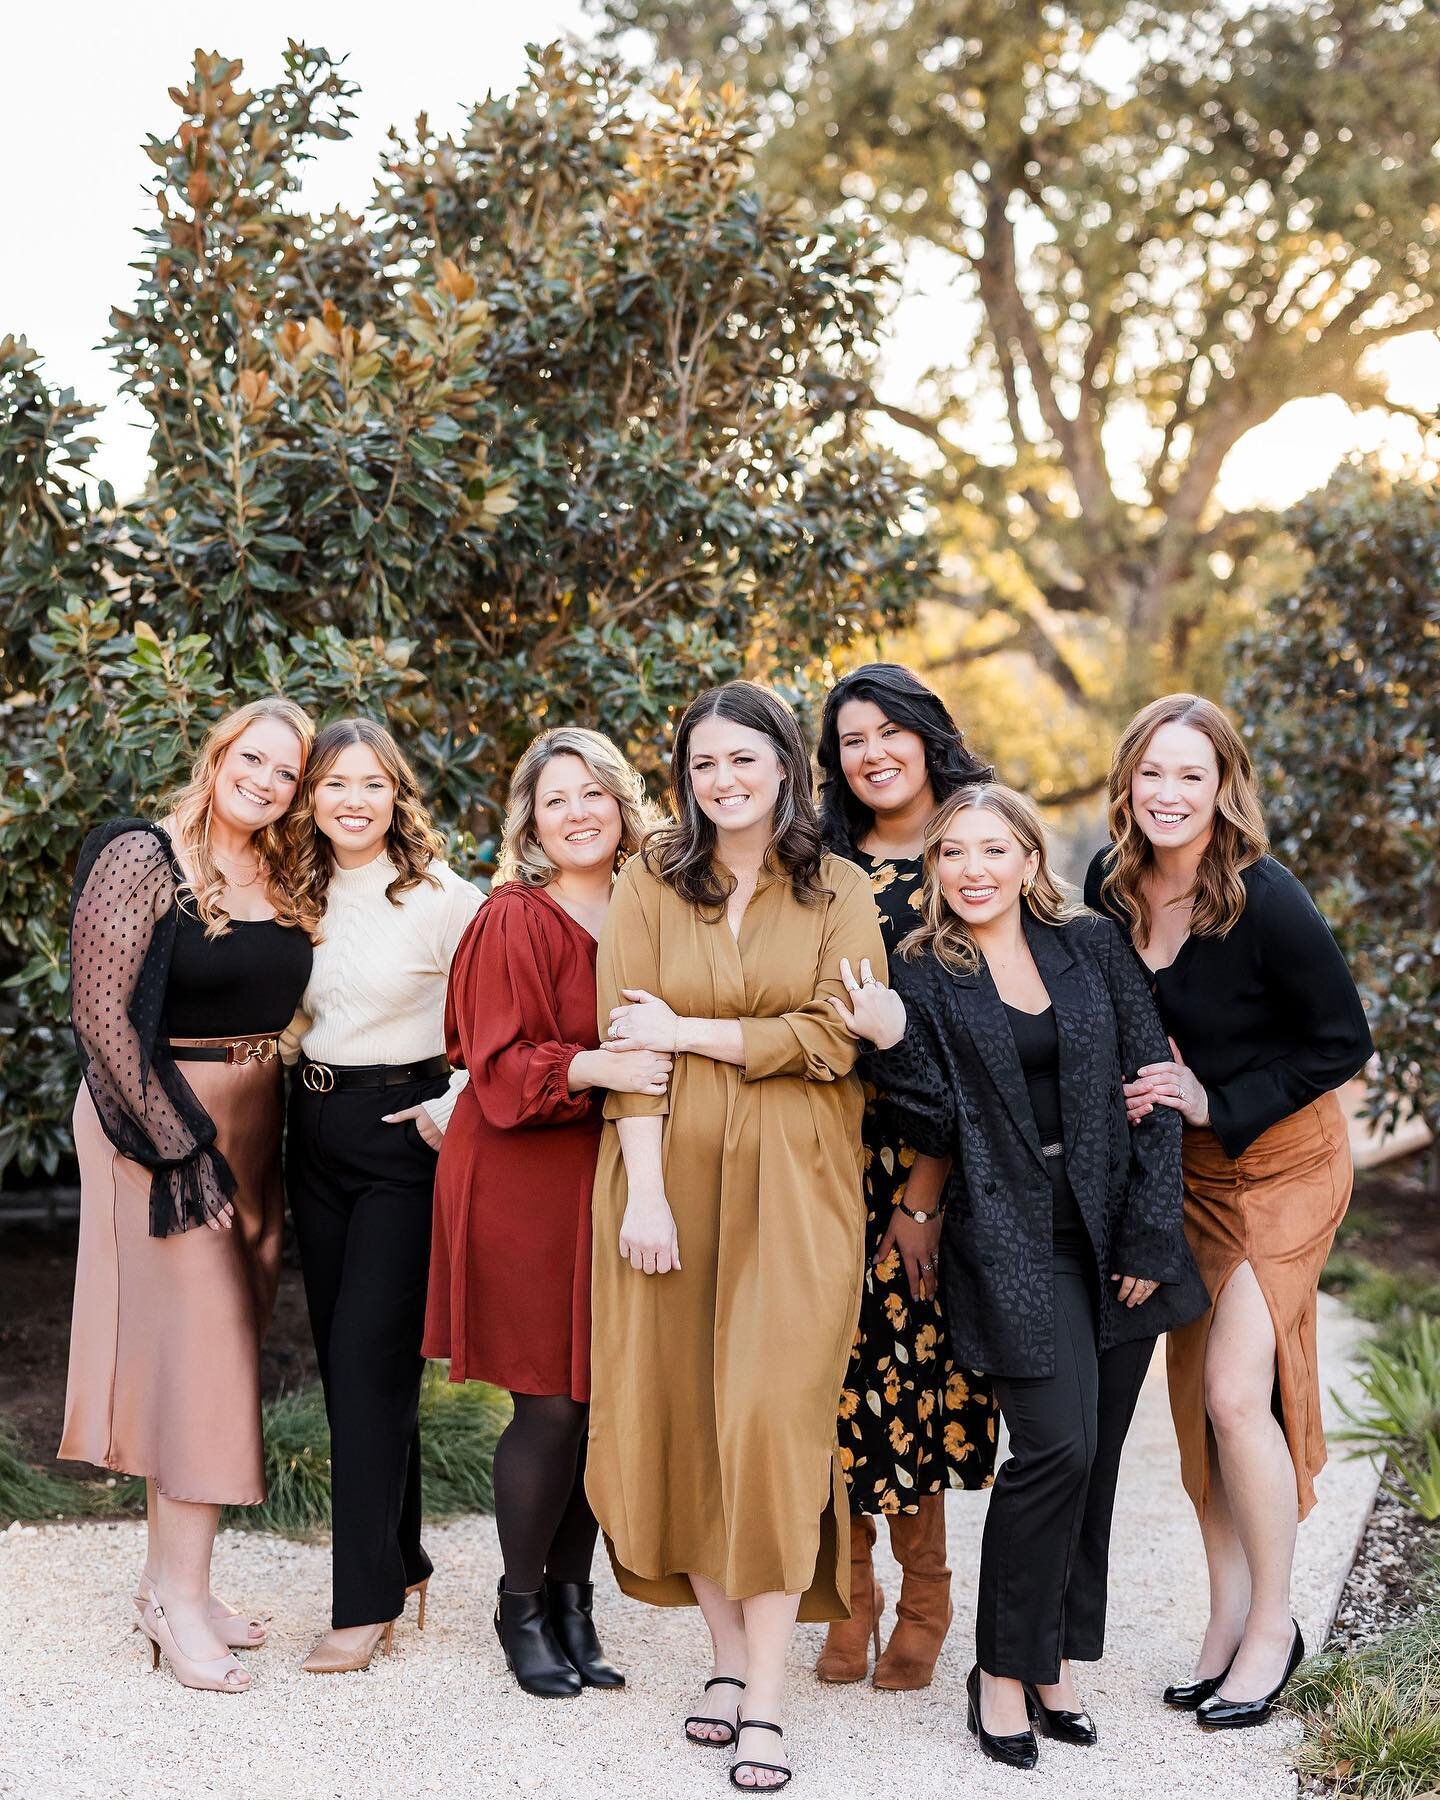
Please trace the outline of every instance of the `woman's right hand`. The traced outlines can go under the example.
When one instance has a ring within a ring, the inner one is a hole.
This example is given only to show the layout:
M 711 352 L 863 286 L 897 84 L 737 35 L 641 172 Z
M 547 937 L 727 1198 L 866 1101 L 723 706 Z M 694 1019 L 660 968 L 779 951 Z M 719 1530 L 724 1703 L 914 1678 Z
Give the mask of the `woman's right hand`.
M 662 1274 L 680 1269 L 677 1232 L 674 1218 L 663 1191 L 655 1194 L 631 1191 L 622 1222 L 619 1237 L 619 1253 L 628 1259 L 634 1269 L 645 1274 Z
M 602 1059 L 599 1085 L 616 1092 L 661 1096 L 665 1094 L 673 1065 L 672 1056 L 646 1049 L 606 1044 L 598 1054 Z

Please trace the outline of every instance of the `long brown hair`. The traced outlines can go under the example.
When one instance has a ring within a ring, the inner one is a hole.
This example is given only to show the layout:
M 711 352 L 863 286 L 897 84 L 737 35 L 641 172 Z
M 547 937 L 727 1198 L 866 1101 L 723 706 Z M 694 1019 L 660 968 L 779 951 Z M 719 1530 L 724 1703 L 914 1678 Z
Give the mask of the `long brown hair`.
M 671 761 L 672 820 L 652 831 L 643 848 L 647 865 L 686 902 L 710 917 L 722 913 L 734 886 L 733 878 L 715 865 L 716 829 L 697 802 L 688 766 L 689 746 L 696 727 L 711 717 L 720 717 L 762 734 L 772 744 L 783 774 L 774 814 L 773 833 L 764 858 L 765 869 L 788 880 L 796 897 L 804 904 L 816 904 L 830 892 L 819 881 L 824 850 L 812 794 L 810 762 L 795 714 L 781 698 L 755 682 L 739 680 L 706 691 L 689 704 L 677 729 Z
M 1191 889 L 1181 898 L 1192 901 L 1190 932 L 1197 937 L 1225 937 L 1242 916 L 1247 898 L 1241 874 L 1268 854 L 1269 844 L 1248 749 L 1223 710 L 1205 697 L 1179 692 L 1155 700 L 1135 714 L 1116 745 L 1109 774 L 1108 818 L 1111 841 L 1100 891 L 1126 918 L 1132 939 L 1142 945 L 1150 941 L 1151 915 L 1143 884 L 1154 865 L 1154 849 L 1136 820 L 1131 799 L 1133 778 L 1157 730 L 1169 723 L 1184 724 L 1205 734 L 1215 750 L 1219 779 L 1213 826 Z
M 915 960 L 929 950 L 951 974 L 972 974 L 981 966 L 981 951 L 965 922 L 951 909 L 938 880 L 938 863 L 944 840 L 957 817 L 965 811 L 988 810 L 1005 822 L 1026 855 L 1037 855 L 1037 868 L 1021 904 L 1043 925 L 1059 926 L 1083 912 L 1072 888 L 1051 869 L 1046 831 L 1034 804 L 1024 794 L 994 782 L 963 786 L 932 815 L 925 834 L 922 868 L 923 921 L 903 939 L 899 952 L 906 961 Z
M 441 884 L 428 867 L 443 851 L 444 841 L 432 823 L 415 773 L 389 731 L 382 725 L 363 716 L 339 719 L 326 724 L 316 736 L 299 797 L 287 818 L 287 836 L 294 845 L 295 864 L 303 883 L 303 900 L 315 931 L 323 915 L 335 861 L 331 842 L 314 824 L 314 799 L 317 788 L 344 749 L 361 744 L 372 750 L 394 787 L 394 810 L 384 849 L 397 869 L 395 877 L 387 886 L 386 895 L 392 904 L 400 906 L 402 894 L 424 882 L 438 888 Z
M 510 780 L 501 851 L 495 877 L 496 885 L 513 879 L 531 887 L 547 886 L 558 873 L 541 847 L 535 828 L 535 799 L 540 777 L 549 762 L 561 755 L 577 757 L 600 786 L 617 801 L 621 818 L 621 836 L 617 861 L 622 862 L 638 849 L 654 819 L 654 809 L 645 795 L 643 779 L 605 735 L 582 727 L 557 727 L 542 732 L 529 745 L 517 763 Z
M 162 811 L 173 823 L 173 839 L 188 879 L 180 901 L 203 922 L 207 939 L 225 935 L 231 920 L 221 901 L 227 884 L 211 849 L 210 832 L 217 772 L 231 746 L 259 720 L 274 720 L 294 733 L 300 745 L 297 775 L 303 777 L 316 733 L 312 720 L 295 702 L 273 694 L 245 704 L 226 714 L 209 728 L 197 752 L 187 783 L 162 803 Z M 260 875 L 276 907 L 275 918 L 282 925 L 309 927 L 304 900 L 304 879 L 297 866 L 286 827 L 299 802 L 299 789 L 287 812 L 251 837 Z

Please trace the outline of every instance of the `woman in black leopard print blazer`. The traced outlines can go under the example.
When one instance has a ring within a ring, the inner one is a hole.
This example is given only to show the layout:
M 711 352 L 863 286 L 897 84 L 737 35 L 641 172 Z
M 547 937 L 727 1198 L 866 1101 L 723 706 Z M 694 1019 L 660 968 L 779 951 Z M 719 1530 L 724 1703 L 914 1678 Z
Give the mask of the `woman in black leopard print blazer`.
M 868 1072 L 908 1143 L 948 1164 L 939 1277 L 956 1360 L 989 1374 L 1010 1434 L 1010 1456 L 996 1478 L 983 1540 L 970 1720 L 988 1754 L 1016 1766 L 1032 1767 L 1038 1753 L 1029 1721 L 1070 1742 L 1095 1742 L 1094 1727 L 1075 1696 L 1069 1659 L 1098 1660 L 1103 1648 L 1109 1532 L 1121 1448 L 1158 1335 L 1198 1315 L 1208 1302 L 1182 1232 L 1179 1128 L 1156 1111 L 1131 1130 L 1120 1085 L 1141 1064 L 1164 1058 L 1167 1042 L 1143 979 L 1114 926 L 1078 909 L 1049 869 L 1043 827 L 1028 800 L 993 783 L 964 789 L 938 810 L 926 833 L 924 921 L 891 962 L 891 978 L 908 1014 L 904 1039 L 868 1057 Z

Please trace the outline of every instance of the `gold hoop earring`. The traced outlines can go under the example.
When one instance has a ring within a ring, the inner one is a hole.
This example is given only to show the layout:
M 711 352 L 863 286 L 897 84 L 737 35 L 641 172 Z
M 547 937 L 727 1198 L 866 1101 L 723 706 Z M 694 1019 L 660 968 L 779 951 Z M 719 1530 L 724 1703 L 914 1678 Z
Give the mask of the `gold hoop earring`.
M 1030 896 L 1034 885 L 1034 877 L 1032 876 L 1025 881 L 1022 885 L 1022 895 L 1027 898 Z

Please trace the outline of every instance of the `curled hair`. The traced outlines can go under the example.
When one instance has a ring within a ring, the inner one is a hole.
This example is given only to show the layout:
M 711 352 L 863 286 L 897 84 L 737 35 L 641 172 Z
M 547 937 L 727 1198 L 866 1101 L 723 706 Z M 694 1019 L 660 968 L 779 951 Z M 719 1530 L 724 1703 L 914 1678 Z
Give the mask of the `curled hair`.
M 385 726 L 365 717 L 350 717 L 326 723 L 316 737 L 299 798 L 287 821 L 287 835 L 295 847 L 296 866 L 302 879 L 304 902 L 313 921 L 312 936 L 323 916 L 335 862 L 331 841 L 314 825 L 315 793 L 344 749 L 361 744 L 372 750 L 394 789 L 393 814 L 384 847 L 397 872 L 386 888 L 386 897 L 397 907 L 403 894 L 423 882 L 440 887 L 428 866 L 443 853 L 444 841 L 433 825 L 414 771 Z
M 827 849 L 852 860 L 874 823 L 874 811 L 852 791 L 841 767 L 839 713 L 847 702 L 859 700 L 874 703 L 890 723 L 916 734 L 923 742 L 927 775 L 937 807 L 965 784 L 993 780 L 994 769 L 980 763 L 966 747 L 961 732 L 943 701 L 905 666 L 891 663 L 870 663 L 843 676 L 829 692 L 824 706 L 817 749 L 820 830 Z
M 1268 854 L 1269 844 L 1248 749 L 1223 710 L 1207 699 L 1185 692 L 1155 700 L 1135 714 L 1116 745 L 1109 773 L 1108 821 L 1112 847 L 1107 853 L 1101 892 L 1125 917 L 1131 937 L 1141 946 L 1150 940 L 1151 916 L 1144 884 L 1154 865 L 1154 850 L 1135 817 L 1131 795 L 1134 776 L 1157 730 L 1169 723 L 1184 724 L 1205 734 L 1214 748 L 1219 778 L 1213 827 L 1190 889 L 1180 899 L 1192 901 L 1190 932 L 1197 937 L 1225 937 L 1242 916 L 1247 898 L 1241 874 Z
M 697 726 L 713 717 L 723 718 L 761 734 L 770 742 L 780 764 L 782 778 L 764 865 L 771 873 L 785 878 L 802 904 L 816 904 L 830 893 L 819 881 L 824 850 L 811 791 L 811 767 L 799 726 L 792 709 L 771 691 L 754 682 L 739 680 L 703 692 L 688 706 L 677 728 L 671 762 L 672 819 L 651 833 L 644 846 L 645 864 L 686 902 L 712 918 L 722 914 L 734 887 L 733 878 L 715 864 L 716 828 L 698 804 L 689 772 L 690 743 Z
M 964 786 L 936 811 L 926 828 L 922 877 L 923 906 L 922 923 L 910 932 L 899 947 L 904 960 L 915 960 L 929 950 L 951 974 L 973 974 L 980 966 L 981 952 L 967 925 L 950 907 L 939 884 L 938 865 L 943 843 L 958 816 L 967 811 L 987 810 L 1004 822 L 1026 855 L 1037 854 L 1037 868 L 1021 903 L 1039 923 L 1058 927 L 1084 912 L 1072 887 L 1054 872 L 1050 862 L 1047 833 L 1035 805 L 1025 796 L 1005 785 L 993 783 Z
M 617 801 L 622 819 L 618 862 L 635 853 L 654 822 L 653 809 L 645 794 L 642 778 L 607 736 L 581 727 L 557 727 L 538 734 L 519 759 L 510 780 L 501 851 L 495 878 L 497 884 L 513 879 L 533 888 L 547 886 L 558 872 L 540 844 L 535 825 L 536 795 L 540 779 L 548 763 L 560 756 L 578 757 L 600 787 Z
M 300 744 L 296 775 L 303 777 L 316 733 L 311 719 L 296 703 L 279 696 L 266 696 L 232 710 L 209 728 L 201 744 L 186 784 L 161 804 L 172 826 L 172 839 L 189 878 L 179 901 L 202 921 L 208 940 L 225 935 L 232 921 L 221 900 L 227 884 L 210 845 L 215 786 L 219 768 L 232 745 L 260 720 L 274 721 L 292 731 Z M 296 865 L 286 827 L 298 801 L 298 793 L 288 812 L 252 835 L 251 842 L 266 890 L 275 904 L 277 923 L 309 929 L 309 916 L 304 904 L 304 880 Z

